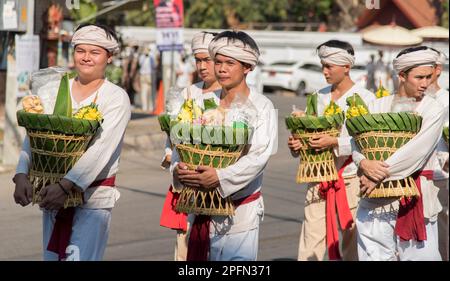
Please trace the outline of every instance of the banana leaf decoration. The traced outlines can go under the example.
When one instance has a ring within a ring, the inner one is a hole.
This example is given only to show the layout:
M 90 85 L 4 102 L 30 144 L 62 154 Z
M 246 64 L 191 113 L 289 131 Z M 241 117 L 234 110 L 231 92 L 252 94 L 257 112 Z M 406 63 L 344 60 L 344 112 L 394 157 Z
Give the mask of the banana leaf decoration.
M 381 98 L 387 96 L 391 95 L 390 94 L 388 90 L 384 88 L 382 84 L 381 80 L 380 78 L 379 86 L 376 92 L 376 96 L 377 98 Z
M 422 121 L 422 117 L 418 114 L 406 112 L 401 112 L 395 113 L 391 112 L 389 113 L 384 113 L 368 114 L 360 116 L 353 117 L 346 120 L 346 124 L 348 131 L 351 136 L 355 136 L 362 133 L 373 131 L 403 131 L 416 133 L 420 130 Z
M 307 96 L 307 101 L 306 116 L 299 117 L 291 116 L 286 116 L 285 122 L 287 129 L 291 131 L 291 133 L 302 133 L 308 130 L 326 130 L 340 127 L 344 123 L 345 117 L 344 112 L 340 112 L 332 115 L 317 116 L 317 93 Z
M 369 113 L 368 108 L 368 107 L 362 99 L 356 92 L 352 96 L 347 98 L 346 101 L 348 108 L 346 114 L 346 118 L 348 119 L 349 118 L 367 114 Z
M 318 116 L 317 107 L 317 99 L 318 95 L 317 93 L 313 93 L 313 94 L 307 96 L 306 109 L 306 114 L 309 115 L 314 116 Z
M 443 128 L 443 137 L 448 147 L 449 143 L 449 127 L 447 126 Z
M 60 83 L 57 97 L 53 113 L 53 115 L 63 116 L 68 117 L 72 117 L 72 106 L 70 93 L 69 86 L 69 78 L 68 73 L 65 73 L 61 79 Z

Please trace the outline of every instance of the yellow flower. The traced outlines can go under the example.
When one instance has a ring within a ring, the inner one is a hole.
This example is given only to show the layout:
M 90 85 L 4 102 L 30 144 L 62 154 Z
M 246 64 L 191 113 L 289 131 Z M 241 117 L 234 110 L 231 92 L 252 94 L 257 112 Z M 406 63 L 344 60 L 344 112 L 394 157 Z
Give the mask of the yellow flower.
M 359 104 L 358 108 L 361 115 L 369 114 L 368 113 L 368 111 L 364 106 L 360 105 Z
M 355 117 L 360 115 L 360 113 L 357 107 L 355 106 L 353 106 L 349 108 L 346 113 L 346 118 L 348 118 Z
M 92 103 L 88 106 L 83 107 L 78 110 L 73 116 L 75 118 L 89 120 L 94 120 L 101 121 L 103 118 L 101 112 L 99 112 L 96 105 Z
M 333 101 L 331 101 L 329 105 L 326 108 L 324 112 L 325 117 L 326 116 L 329 116 L 337 114 L 342 112 L 342 109 Z
M 381 82 L 381 79 L 379 85 L 379 86 L 376 92 L 376 97 L 379 98 L 383 97 L 388 96 L 390 95 L 389 91 L 386 90 L 383 86 Z
M 202 114 L 202 109 L 192 100 L 194 99 L 187 99 L 184 103 L 177 117 L 177 120 L 183 122 L 191 122 L 200 118 L 201 118 Z

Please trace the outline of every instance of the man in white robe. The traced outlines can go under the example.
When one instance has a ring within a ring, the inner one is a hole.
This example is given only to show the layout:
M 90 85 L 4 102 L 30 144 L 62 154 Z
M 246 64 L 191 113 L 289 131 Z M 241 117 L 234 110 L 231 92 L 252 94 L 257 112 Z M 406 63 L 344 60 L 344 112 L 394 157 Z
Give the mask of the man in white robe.
M 437 237 L 437 216 L 441 209 L 437 196 L 437 189 L 432 182 L 433 164 L 433 152 L 439 140 L 442 131 L 443 117 L 443 110 L 434 99 L 424 94 L 430 83 L 436 59 L 435 53 L 425 47 L 404 49 L 394 60 L 394 66 L 399 74 L 400 86 L 397 94 L 376 100 L 369 104 L 369 113 L 395 112 L 397 106 L 405 106 L 401 99 L 409 98 L 413 100 L 411 110 L 422 116 L 422 125 L 420 131 L 410 141 L 400 148 L 385 161 L 368 160 L 355 148 L 353 155 L 353 159 L 363 174 L 361 178 L 361 193 L 365 195 L 369 194 L 379 182 L 402 179 L 411 176 L 418 178 L 416 183 L 421 185 L 421 196 L 409 200 L 394 198 L 361 198 L 357 212 L 356 221 L 358 232 L 358 254 L 360 260 L 440 260 Z M 409 216 L 420 214 L 416 217 Z
M 210 56 L 215 60 L 215 74 L 217 79 L 222 86 L 222 91 L 216 97 L 217 103 L 224 108 L 232 107 L 236 100 L 243 97 L 245 101 L 255 112 L 256 118 L 252 125 L 254 129 L 249 150 L 234 164 L 222 169 L 218 169 L 200 166 L 196 171 L 185 170 L 186 164 L 179 162 L 179 155 L 174 151 L 171 168 L 174 175 L 174 188 L 181 188 L 185 185 L 204 188 L 216 188 L 223 198 L 230 196 L 237 205 L 234 216 L 212 216 L 208 222 L 209 236 L 193 238 L 193 234 L 191 231 L 188 252 L 188 260 L 230 261 L 235 260 L 256 260 L 258 250 L 259 224 L 263 217 L 264 208 L 261 190 L 264 169 L 273 151 L 276 147 L 277 125 L 277 118 L 271 101 L 261 94 L 246 85 L 245 78 L 248 72 L 256 65 L 259 55 L 258 47 L 252 38 L 243 32 L 226 31 L 216 36 L 209 46 Z M 196 245 L 204 247 L 207 242 L 206 251 L 198 252 L 198 247 L 191 247 Z M 192 226 L 193 231 L 196 226 L 195 220 Z M 227 115 L 226 119 L 233 119 L 232 116 Z M 196 216 L 196 220 L 202 216 Z
M 449 188 L 448 183 L 449 178 L 448 175 L 448 158 L 449 160 L 448 146 L 443 138 L 441 138 L 435 150 L 436 158 L 434 172 L 434 184 L 439 188 L 439 192 L 438 196 L 443 209 L 438 215 L 439 245 L 440 251 L 443 260 L 448 260 L 449 235 L 448 228 L 449 224 L 448 209 L 449 194 L 448 189 Z M 433 74 L 431 84 L 427 90 L 430 96 L 434 97 L 439 104 L 444 108 L 444 126 L 448 127 L 449 121 L 449 113 L 448 109 L 449 103 L 449 94 L 448 90 L 441 88 L 438 82 L 443 69 L 443 66 L 446 62 L 446 57 L 443 53 L 431 48 L 429 48 L 437 52 L 438 56 L 434 73 Z
M 78 28 L 74 34 L 72 41 L 74 48 L 74 61 L 78 76 L 69 81 L 73 112 L 94 102 L 103 116 L 103 122 L 86 151 L 59 183 L 46 186 L 41 190 L 42 200 L 40 206 L 43 211 L 43 260 L 102 260 L 108 239 L 112 208 L 121 195 L 115 186 L 115 176 L 119 168 L 119 162 L 125 130 L 131 117 L 130 102 L 127 93 L 121 88 L 110 82 L 104 77 L 106 65 L 112 61 L 112 56 L 119 48 L 114 32 L 106 27 L 88 24 Z M 24 141 L 14 179 L 16 184 L 14 196 L 16 203 L 26 207 L 31 201 L 32 188 L 28 178 L 31 161 L 31 153 L 28 136 Z M 63 211 L 62 207 L 70 189 L 83 192 L 84 204 L 73 209 L 73 219 L 65 220 L 57 214 Z M 58 236 L 56 223 L 63 222 L 71 225 L 71 232 L 69 242 Z
M 180 93 L 185 101 L 189 96 L 200 108 L 204 109 L 204 99 L 215 99 L 216 95 L 215 92 L 221 92 L 221 86 L 217 81 L 214 72 L 214 60 L 209 56 L 208 45 L 217 33 L 203 32 L 199 32 L 193 36 L 191 46 L 196 64 L 196 70 L 198 75 L 202 81 L 189 86 Z M 176 229 L 177 233 L 177 237 L 175 245 L 175 252 L 174 257 L 175 261 L 185 261 L 187 254 L 187 247 L 189 238 L 188 233 L 191 222 L 187 221 L 186 224 L 186 229 Z M 167 138 L 164 152 L 165 152 L 161 166 L 164 168 L 170 167 L 172 152 L 171 140 Z M 170 198 L 178 198 L 178 195 L 172 191 L 172 185 L 167 193 Z M 173 225 L 168 225 L 161 224 L 159 225 L 173 228 Z M 176 201 L 171 200 L 171 205 L 175 205 Z M 167 216 L 164 212 L 165 207 L 161 216 Z M 182 216 L 182 214 L 175 214 L 178 216 Z M 173 212 L 177 213 L 174 209 Z
M 323 73 L 327 81 L 331 85 L 322 89 L 317 92 L 317 106 L 316 111 L 319 115 L 323 115 L 325 109 L 333 100 L 345 112 L 348 107 L 346 99 L 356 93 L 364 100 L 366 104 L 375 99 L 375 95 L 364 88 L 359 86 L 352 81 L 349 74 L 354 63 L 354 50 L 349 43 L 336 40 L 332 40 L 320 45 L 317 49 L 322 65 Z M 307 187 L 305 206 L 305 217 L 301 229 L 298 253 L 298 260 L 323 260 L 328 247 L 329 259 L 340 259 L 340 254 L 338 249 L 339 241 L 333 240 L 333 235 L 326 235 L 332 230 L 333 218 L 327 216 L 327 201 L 320 196 L 320 184 L 310 183 Z M 356 166 L 348 160 L 352 153 L 350 139 L 346 126 L 342 126 L 339 137 L 323 136 L 311 141 L 310 146 L 317 149 L 332 147 L 337 158 L 336 165 L 337 170 L 343 169 L 342 176 L 344 180 L 348 207 L 338 207 L 338 213 L 345 209 L 350 211 L 353 218 L 355 214 L 358 202 L 359 180 L 356 174 Z M 342 231 L 343 260 L 357 260 L 356 239 L 356 230 L 352 221 Z M 299 157 L 300 141 L 289 136 L 288 144 L 294 157 Z M 330 244 L 336 245 L 332 250 Z

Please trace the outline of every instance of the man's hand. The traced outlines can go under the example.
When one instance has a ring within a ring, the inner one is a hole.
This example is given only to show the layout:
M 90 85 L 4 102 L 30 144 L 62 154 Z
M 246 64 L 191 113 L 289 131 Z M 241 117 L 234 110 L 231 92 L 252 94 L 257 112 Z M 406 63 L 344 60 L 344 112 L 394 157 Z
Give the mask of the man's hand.
M 203 166 L 198 166 L 195 173 L 187 174 L 183 175 L 179 175 L 179 179 L 184 185 L 197 188 L 206 189 L 213 189 L 217 187 L 220 183 L 217 174 L 216 169 L 211 167 Z
M 64 206 L 64 203 L 68 196 L 68 194 L 74 186 L 74 184 L 67 180 L 63 179 L 60 181 L 61 187 L 58 183 L 49 185 L 44 187 L 40 192 L 42 199 L 41 203 L 38 205 L 42 208 L 49 210 L 58 210 Z
M 199 185 L 197 184 L 189 184 L 191 183 L 190 181 L 186 181 L 185 177 L 189 175 L 195 175 L 199 173 L 193 170 L 189 170 L 186 164 L 182 162 L 179 162 L 177 166 L 175 168 L 173 174 L 174 180 L 178 181 L 184 185 L 195 187 L 197 187 L 198 189 Z
M 376 182 L 380 182 L 386 178 L 389 177 L 389 170 L 388 172 L 389 165 L 382 161 L 363 159 L 360 163 L 359 167 L 365 176 L 372 180 Z
M 302 146 L 302 144 L 300 140 L 299 139 L 295 139 L 293 136 L 289 136 L 288 141 L 288 146 L 292 155 L 295 157 L 297 157 Z
M 164 169 L 166 169 L 170 167 L 171 161 L 171 155 L 169 154 L 167 154 L 161 164 L 161 167 Z
M 324 150 L 328 148 L 332 148 L 338 145 L 338 141 L 336 137 L 334 137 L 324 134 L 326 135 L 313 136 L 315 137 L 310 138 L 309 142 L 309 146 L 317 151 L 319 151 Z
M 360 178 L 360 192 L 361 196 L 368 196 L 375 188 L 378 183 L 374 182 L 364 175 L 363 174 Z
M 16 204 L 20 204 L 22 206 L 26 206 L 31 203 L 32 199 L 32 196 L 33 188 L 29 180 L 27 175 L 22 173 L 21 173 L 14 175 L 13 181 L 15 184 L 14 199 Z

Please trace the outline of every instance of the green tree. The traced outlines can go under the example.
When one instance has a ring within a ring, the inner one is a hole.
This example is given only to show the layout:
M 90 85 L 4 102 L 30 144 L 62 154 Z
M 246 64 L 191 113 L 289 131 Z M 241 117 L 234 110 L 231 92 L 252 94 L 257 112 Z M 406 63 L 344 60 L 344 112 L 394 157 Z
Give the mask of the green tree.
M 77 22 L 94 14 L 97 12 L 97 5 L 94 1 L 90 0 L 80 0 L 80 5 L 79 9 L 71 9 L 70 12 L 71 18 Z M 93 23 L 94 23 L 96 19 L 95 18 L 95 17 L 88 21 L 86 22 Z
M 443 0 L 442 3 L 443 12 L 441 18 L 441 25 L 446 28 L 449 28 L 449 1 L 447 0 Z
M 184 26 L 198 28 L 230 28 L 237 27 L 243 23 L 289 22 L 300 22 L 325 21 L 327 15 L 330 13 L 333 0 L 324 0 L 320 1 L 314 0 L 279 0 L 275 1 L 259 0 L 192 0 L 190 1 L 185 1 L 185 13 L 186 17 Z

